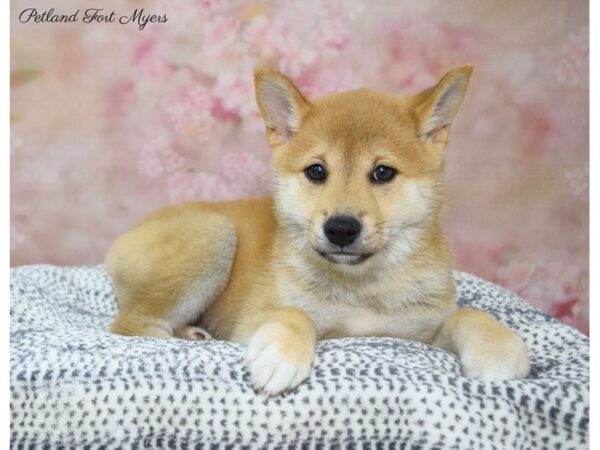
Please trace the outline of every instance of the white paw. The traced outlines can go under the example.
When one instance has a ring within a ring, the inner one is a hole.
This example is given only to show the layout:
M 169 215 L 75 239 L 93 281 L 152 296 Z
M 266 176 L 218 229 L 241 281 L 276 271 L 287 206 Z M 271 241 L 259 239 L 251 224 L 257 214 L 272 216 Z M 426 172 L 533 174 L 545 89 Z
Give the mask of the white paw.
M 273 396 L 294 388 L 309 377 L 313 358 L 313 348 L 298 340 L 296 336 L 284 326 L 276 323 L 262 325 L 250 339 L 246 355 L 246 360 L 250 373 L 253 386 L 258 390 L 268 395 Z
M 528 351 L 527 347 L 521 338 L 517 335 L 511 332 L 508 337 L 498 342 L 473 342 L 466 345 L 461 353 L 461 364 L 463 375 L 470 378 L 474 378 L 483 381 L 499 381 L 526 377 L 530 370 Z
M 212 336 L 205 330 L 199 327 L 189 326 L 185 325 L 175 332 L 175 336 L 184 339 L 193 341 L 210 340 L 212 339 Z

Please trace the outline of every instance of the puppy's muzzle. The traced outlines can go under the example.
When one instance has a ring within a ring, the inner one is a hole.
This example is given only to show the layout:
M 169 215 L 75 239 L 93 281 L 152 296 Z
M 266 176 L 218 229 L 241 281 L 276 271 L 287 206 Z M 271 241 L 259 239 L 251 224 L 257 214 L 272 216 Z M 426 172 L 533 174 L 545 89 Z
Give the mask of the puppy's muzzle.
M 351 244 L 358 238 L 362 230 L 362 225 L 357 219 L 351 216 L 332 216 L 324 223 L 323 228 L 324 233 L 330 243 L 337 245 L 342 248 Z

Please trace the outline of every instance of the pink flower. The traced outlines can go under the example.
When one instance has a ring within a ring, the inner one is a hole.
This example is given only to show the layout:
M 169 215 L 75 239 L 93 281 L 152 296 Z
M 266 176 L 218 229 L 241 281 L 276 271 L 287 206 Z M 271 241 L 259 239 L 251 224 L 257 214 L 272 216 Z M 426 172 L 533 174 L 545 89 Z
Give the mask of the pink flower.
M 221 100 L 217 99 L 214 103 L 211 111 L 213 116 L 217 121 L 221 122 L 225 122 L 234 121 L 239 118 L 236 110 L 232 110 L 225 108 Z
M 566 59 L 562 59 L 559 63 L 556 69 L 556 75 L 559 82 L 572 86 L 576 86 L 580 83 L 582 79 L 575 65 L 570 61 Z
M 567 54 L 577 67 L 582 67 L 589 64 L 589 30 L 587 26 L 579 29 L 578 31 L 569 33 L 567 39 L 567 44 L 563 47 L 566 54 Z
M 220 86 L 230 86 L 239 82 L 240 78 L 246 78 L 251 76 L 256 65 L 256 59 L 252 54 L 249 46 L 245 43 L 234 43 L 226 48 L 214 49 L 203 49 L 192 63 L 192 66 L 198 71 L 215 79 Z
M 240 152 L 238 153 L 228 153 L 222 157 L 220 165 L 225 177 L 230 179 L 232 181 L 238 180 L 243 177 L 253 176 L 253 177 L 262 175 L 266 166 L 253 154 L 246 152 Z
M 265 185 L 270 185 L 265 181 L 271 177 L 270 167 L 249 153 L 244 152 L 240 153 L 228 153 L 221 158 L 218 170 L 214 173 L 177 171 L 169 175 L 167 179 L 167 192 L 172 202 L 198 200 L 219 201 L 266 193 Z
M 347 27 L 343 21 L 338 18 L 333 19 L 328 19 L 320 23 L 311 40 L 315 42 L 315 46 L 323 55 L 335 55 L 345 45 L 348 40 L 348 32 Z
M 143 175 L 153 178 L 157 178 L 164 173 L 174 172 L 182 166 L 184 161 L 182 156 L 173 149 L 165 136 L 159 136 L 147 144 L 142 150 L 138 164 L 138 172 Z
M 354 89 L 360 87 L 361 81 L 352 69 L 341 67 L 337 68 L 325 67 L 314 67 L 304 72 L 297 80 L 299 85 L 308 96 L 316 97 L 333 93 L 345 90 Z
M 252 18 L 245 27 L 243 34 L 244 41 L 250 45 L 260 56 L 266 59 L 271 59 L 276 55 L 277 49 L 270 37 L 271 37 L 271 21 L 266 15 L 259 15 Z
M 167 190 L 169 197 L 172 202 L 182 202 L 194 200 L 194 193 L 190 186 L 194 173 L 178 171 L 170 175 L 167 179 Z
M 259 133 L 257 132 L 265 133 L 265 125 L 261 113 L 257 110 L 247 115 L 243 119 L 242 126 L 244 130 L 249 133 Z
M 317 53 L 309 49 L 298 46 L 296 47 L 292 47 L 288 49 L 288 53 L 282 57 L 279 63 L 279 69 L 283 72 L 291 77 L 295 77 L 299 76 L 304 68 L 316 60 Z
M 196 26 L 198 19 L 198 12 L 202 12 L 202 5 L 197 5 L 198 0 L 171 0 L 160 2 L 161 13 L 166 14 L 169 19 L 176 18 L 176 22 L 171 26 L 176 27 L 183 27 Z
M 385 71 L 384 76 L 390 80 L 398 91 L 412 91 L 419 90 L 425 87 L 429 87 L 437 82 L 437 76 L 435 62 L 435 58 L 429 55 L 429 50 L 427 44 L 419 40 L 419 38 L 414 36 L 414 31 L 410 23 L 394 23 L 389 38 L 389 49 L 388 54 L 389 60 L 384 63 Z
M 108 113 L 112 116 L 119 117 L 125 113 L 127 107 L 131 101 L 131 97 L 134 90 L 134 83 L 130 81 L 115 83 L 107 93 Z
M 531 79 L 537 76 L 537 70 L 539 66 L 537 59 L 531 52 L 520 49 L 513 49 L 512 51 L 504 53 L 499 57 L 494 59 L 488 70 L 494 73 L 497 80 L 505 86 L 504 89 L 493 85 L 487 85 L 486 88 L 496 90 L 501 89 L 506 90 L 515 99 L 521 104 L 528 103 L 534 103 L 540 98 L 542 85 L 538 83 L 529 83 Z
M 168 76 L 171 72 L 171 68 L 168 62 L 161 58 L 157 49 L 156 39 L 152 38 L 148 38 L 140 41 L 134 48 L 132 57 L 133 63 L 139 70 L 148 75 L 159 78 Z
M 481 29 L 473 26 L 465 26 L 445 25 L 439 25 L 439 36 L 436 38 L 441 42 L 443 42 L 444 47 L 454 53 L 460 55 L 464 55 L 469 58 L 477 58 L 480 52 L 481 46 L 482 33 Z
M 578 86 L 587 87 L 588 83 L 589 57 L 589 32 L 587 27 L 583 27 L 576 32 L 570 32 L 567 37 L 567 41 L 563 44 L 562 51 L 562 56 L 556 69 L 556 75 L 559 82 L 572 86 Z
M 583 201 L 587 201 L 589 197 L 589 165 L 578 169 L 574 169 L 568 172 L 567 172 L 565 176 L 568 182 L 572 194 L 574 198 Z
M 427 17 L 412 16 L 403 19 L 391 20 L 381 28 L 388 28 L 388 59 L 380 66 L 383 72 L 379 75 L 387 79 L 399 90 L 404 92 L 418 90 L 429 87 L 436 82 L 443 70 L 466 61 L 475 62 L 480 58 L 482 43 L 481 29 L 473 26 L 461 26 L 447 25 L 442 22 L 429 20 Z
M 160 156 L 161 161 L 164 168 L 167 172 L 172 172 L 178 169 L 183 165 L 184 161 L 183 157 L 174 150 L 168 150 L 161 153 Z
M 203 46 L 211 52 L 213 52 L 224 49 L 235 41 L 240 24 L 239 20 L 231 16 L 216 16 L 213 20 L 206 23 L 204 29 L 204 34 Z
M 279 52 L 281 56 L 279 63 L 279 69 L 287 75 L 293 78 L 298 77 L 304 69 L 315 61 L 318 55 L 317 51 L 311 48 L 312 43 L 307 41 L 305 36 L 301 37 L 288 28 L 284 27 L 282 23 L 276 23 L 270 31 L 269 36 L 269 40 Z
M 218 201 L 228 200 L 234 198 L 234 195 L 231 195 L 232 186 L 224 182 L 223 177 L 219 174 L 210 174 L 201 172 L 196 174 L 192 181 L 190 186 L 193 191 L 194 198 L 199 200 Z
M 271 177 L 270 167 L 249 153 L 228 153 L 221 158 L 220 167 L 215 173 L 177 171 L 169 175 L 167 179 L 167 192 L 172 202 L 180 201 L 200 200 L 219 201 L 226 200 L 266 193 L 265 185 L 270 185 L 265 181 Z
M 538 266 L 527 285 L 520 287 L 515 291 L 521 296 L 546 312 L 553 312 L 562 311 L 565 307 L 559 305 L 577 301 L 581 295 L 581 282 L 582 274 L 581 269 L 573 265 L 565 265 L 561 263 L 554 262 Z
M 226 0 L 199 0 L 197 3 L 197 7 L 201 14 L 206 17 L 210 15 L 220 9 L 226 4 Z
M 217 84 L 214 88 L 214 94 L 221 102 L 222 107 L 227 111 L 232 112 L 243 117 L 256 111 L 257 109 L 255 102 L 254 84 L 251 72 L 247 77 L 241 77 L 232 85 L 225 85 Z
M 498 269 L 496 277 L 501 284 L 511 290 L 516 292 L 525 287 L 529 282 L 534 271 L 533 264 L 522 261 L 513 260 L 507 265 L 502 266 Z
M 235 196 L 240 197 L 242 196 L 255 195 L 261 191 L 261 187 L 266 183 L 270 183 L 271 171 L 270 167 L 261 161 L 252 154 L 244 151 L 239 153 L 231 153 L 224 155 L 221 161 L 221 171 L 224 175 L 225 181 L 228 185 L 235 186 Z
M 147 176 L 151 178 L 156 178 L 164 172 L 163 168 L 160 161 L 155 155 L 150 155 L 145 157 L 140 158 L 138 165 L 138 172 L 142 175 Z
M 162 102 L 164 111 L 176 131 L 180 133 L 191 137 L 198 141 L 205 141 L 209 139 L 213 126 L 214 121 L 211 113 L 212 105 L 212 100 L 207 91 L 202 85 L 198 84 L 191 87 L 183 88 L 170 95 Z
M 219 201 L 231 198 L 227 194 L 228 186 L 215 174 L 200 172 L 176 172 L 168 177 L 167 182 L 167 189 L 170 200 L 174 202 L 196 201 L 200 200 L 209 201 Z
M 138 162 L 138 172 L 143 175 L 147 176 L 151 178 L 156 178 L 164 172 L 164 169 L 159 157 L 160 152 L 168 146 L 167 138 L 163 135 L 153 139 L 146 143 L 142 149 Z

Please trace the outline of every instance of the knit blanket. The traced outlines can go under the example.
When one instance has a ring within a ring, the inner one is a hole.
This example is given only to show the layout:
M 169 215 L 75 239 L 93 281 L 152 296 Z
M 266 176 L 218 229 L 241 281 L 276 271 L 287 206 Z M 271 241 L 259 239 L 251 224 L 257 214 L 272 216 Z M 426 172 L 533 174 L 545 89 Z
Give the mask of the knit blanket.
M 532 370 L 527 379 L 498 382 L 482 382 L 462 377 L 456 356 L 420 343 L 391 338 L 353 338 L 319 341 L 311 378 L 283 397 L 267 398 L 252 389 L 244 362 L 245 345 L 221 341 L 196 342 L 110 335 L 108 328 L 117 306 L 109 277 L 103 267 L 59 267 L 42 265 L 11 268 L 11 404 L 11 448 L 136 449 L 148 448 L 215 449 L 321 448 L 402 449 L 484 449 L 584 448 L 588 446 L 589 412 L 589 338 L 545 314 L 498 286 L 458 271 L 455 280 L 460 304 L 489 311 L 520 334 L 529 346 Z

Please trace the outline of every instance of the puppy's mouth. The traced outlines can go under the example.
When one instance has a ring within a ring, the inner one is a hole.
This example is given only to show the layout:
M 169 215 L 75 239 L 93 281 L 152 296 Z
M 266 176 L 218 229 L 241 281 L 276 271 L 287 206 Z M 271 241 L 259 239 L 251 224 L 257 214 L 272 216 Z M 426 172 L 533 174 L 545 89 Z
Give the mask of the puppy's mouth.
M 335 264 L 341 264 L 354 265 L 359 264 L 365 261 L 373 255 L 373 253 L 356 253 L 339 251 L 333 252 L 329 252 L 317 251 L 319 255 L 331 262 Z

